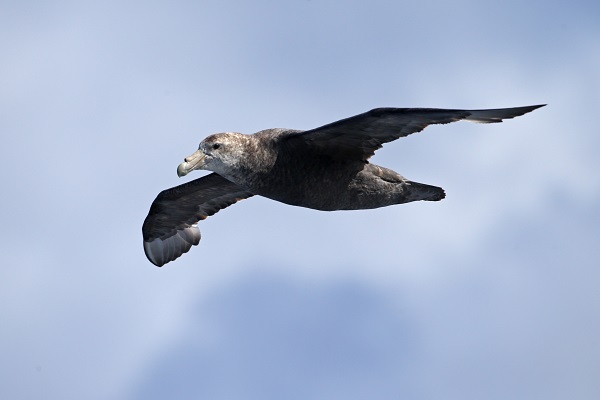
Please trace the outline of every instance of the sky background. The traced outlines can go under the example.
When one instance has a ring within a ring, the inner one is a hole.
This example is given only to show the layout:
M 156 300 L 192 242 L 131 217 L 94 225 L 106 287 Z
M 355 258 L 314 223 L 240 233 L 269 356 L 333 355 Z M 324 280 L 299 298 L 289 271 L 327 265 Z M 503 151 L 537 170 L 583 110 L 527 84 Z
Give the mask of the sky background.
M 1 399 L 542 399 L 600 399 L 600 135 L 595 121 L 600 101 L 600 5 L 598 1 L 300 1 L 107 1 L 24 1 L 0 3 L 0 119 L 1 145 L 0 392 Z M 309 129 L 377 107 L 495 108 L 549 103 L 527 116 L 492 125 L 460 123 L 428 127 L 424 132 L 387 144 L 372 160 L 417 181 L 444 187 L 448 197 L 440 203 L 422 202 L 373 210 L 328 213 L 288 206 L 258 196 L 241 202 L 200 223 L 202 242 L 175 262 L 156 269 L 143 255 L 141 225 L 155 196 L 162 190 L 202 176 L 200 171 L 178 180 L 175 168 L 207 134 L 224 131 L 254 132 L 271 127 Z

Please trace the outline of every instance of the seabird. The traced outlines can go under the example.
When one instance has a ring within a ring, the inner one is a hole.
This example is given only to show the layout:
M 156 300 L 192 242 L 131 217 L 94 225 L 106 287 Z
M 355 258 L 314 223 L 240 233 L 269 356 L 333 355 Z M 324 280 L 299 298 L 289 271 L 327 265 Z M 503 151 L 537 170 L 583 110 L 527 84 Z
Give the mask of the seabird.
M 214 172 L 196 180 L 162 191 L 153 202 L 142 228 L 145 254 L 150 261 L 159 267 L 179 257 L 201 241 L 197 222 L 243 199 L 258 195 L 291 205 L 326 211 L 369 209 L 421 200 L 438 201 L 444 198 L 445 194 L 442 188 L 412 181 L 389 169 L 370 163 L 369 159 L 383 144 L 420 131 L 431 124 L 443 124 L 463 120 L 482 123 L 495 123 L 522 115 L 544 105 L 480 110 L 463 110 L 420 108 L 379 108 L 311 130 L 269 129 L 249 135 L 230 132 L 214 134 L 204 139 L 195 152 L 177 167 L 178 176 L 184 176 L 194 170 L 208 170 Z

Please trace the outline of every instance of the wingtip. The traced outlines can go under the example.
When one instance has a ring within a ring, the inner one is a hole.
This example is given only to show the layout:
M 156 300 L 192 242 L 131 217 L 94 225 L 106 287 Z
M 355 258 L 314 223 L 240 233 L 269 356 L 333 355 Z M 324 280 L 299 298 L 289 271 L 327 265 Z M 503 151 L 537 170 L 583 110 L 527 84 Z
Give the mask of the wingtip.
M 201 238 L 202 237 L 196 223 L 183 229 L 177 231 L 177 233 L 166 238 L 157 238 L 150 240 L 144 240 L 143 245 L 146 256 L 151 263 L 158 267 L 160 267 L 178 258 L 189 251 L 192 247 L 199 244 Z
M 521 110 L 523 110 L 521 114 L 515 116 L 520 116 L 531 112 L 535 110 L 546 106 L 548 104 L 537 104 L 539 105 L 534 105 L 530 106 L 520 107 Z
M 547 104 L 538 104 L 540 105 L 536 105 L 530 106 L 530 107 L 532 111 L 539 108 L 547 106 Z
M 151 263 L 158 267 L 161 267 L 169 261 L 165 261 L 162 256 L 157 257 L 155 256 L 161 254 L 153 248 L 157 244 L 161 244 L 161 242 L 152 243 L 155 241 L 148 241 L 144 240 L 143 245 L 144 251 L 147 258 Z

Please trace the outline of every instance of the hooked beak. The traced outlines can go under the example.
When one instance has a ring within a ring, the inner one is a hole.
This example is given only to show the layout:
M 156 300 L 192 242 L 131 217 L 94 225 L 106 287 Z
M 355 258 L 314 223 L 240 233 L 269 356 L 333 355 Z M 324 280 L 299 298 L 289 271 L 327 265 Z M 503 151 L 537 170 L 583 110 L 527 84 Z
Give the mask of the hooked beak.
M 204 165 L 205 158 L 205 154 L 199 150 L 198 150 L 191 155 L 185 158 L 183 163 L 180 164 L 177 169 L 177 173 L 179 177 L 183 177 L 192 171 L 197 169 L 201 169 Z

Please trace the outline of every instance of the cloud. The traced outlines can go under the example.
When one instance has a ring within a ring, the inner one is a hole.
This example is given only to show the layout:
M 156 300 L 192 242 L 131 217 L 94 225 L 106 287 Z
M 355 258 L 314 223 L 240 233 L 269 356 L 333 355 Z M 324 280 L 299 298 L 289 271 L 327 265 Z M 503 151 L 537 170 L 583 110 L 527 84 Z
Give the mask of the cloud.
M 240 280 L 215 296 L 204 300 L 194 311 L 179 338 L 166 347 L 149 366 L 134 398 L 199 397 L 216 399 L 227 398 L 293 398 L 342 397 L 351 399 L 374 395 L 380 398 L 388 398 L 402 391 L 408 380 L 401 376 L 409 370 L 414 357 L 414 347 L 418 339 L 412 323 L 412 317 L 390 303 L 388 298 L 374 288 L 359 282 L 309 283 L 271 273 L 260 274 Z
M 597 397 L 595 338 L 600 334 L 592 316 L 600 304 L 596 295 L 599 180 L 595 120 L 600 66 L 597 52 L 589 52 L 599 40 L 597 4 L 503 3 L 500 7 L 478 2 L 346 3 L 315 1 L 285 4 L 225 2 L 145 4 L 44 2 L 13 4 L 5 9 L 0 38 L 6 61 L 0 65 L 2 149 L 2 267 L 0 271 L 1 375 L 6 377 L 0 397 L 127 398 L 130 388 L 139 396 L 181 389 L 225 396 L 222 387 L 234 378 L 252 394 L 274 395 L 295 387 L 299 396 L 316 392 L 352 398 L 371 390 L 382 397 L 397 390 L 412 398 L 466 398 Z M 550 103 L 532 114 L 497 125 L 454 124 L 428 128 L 425 132 L 388 144 L 373 160 L 410 178 L 444 187 L 449 197 L 437 204 L 413 204 L 361 212 L 326 213 L 292 207 L 257 198 L 246 200 L 202 222 L 201 246 L 161 270 L 146 262 L 141 245 L 141 222 L 158 191 L 183 182 L 175 177 L 175 167 L 207 134 L 230 129 L 248 133 L 275 126 L 307 129 L 380 106 L 489 107 L 526 105 L 532 103 Z M 268 372 L 284 380 L 273 386 L 261 372 Z M 216 380 L 197 387 L 199 373 Z

